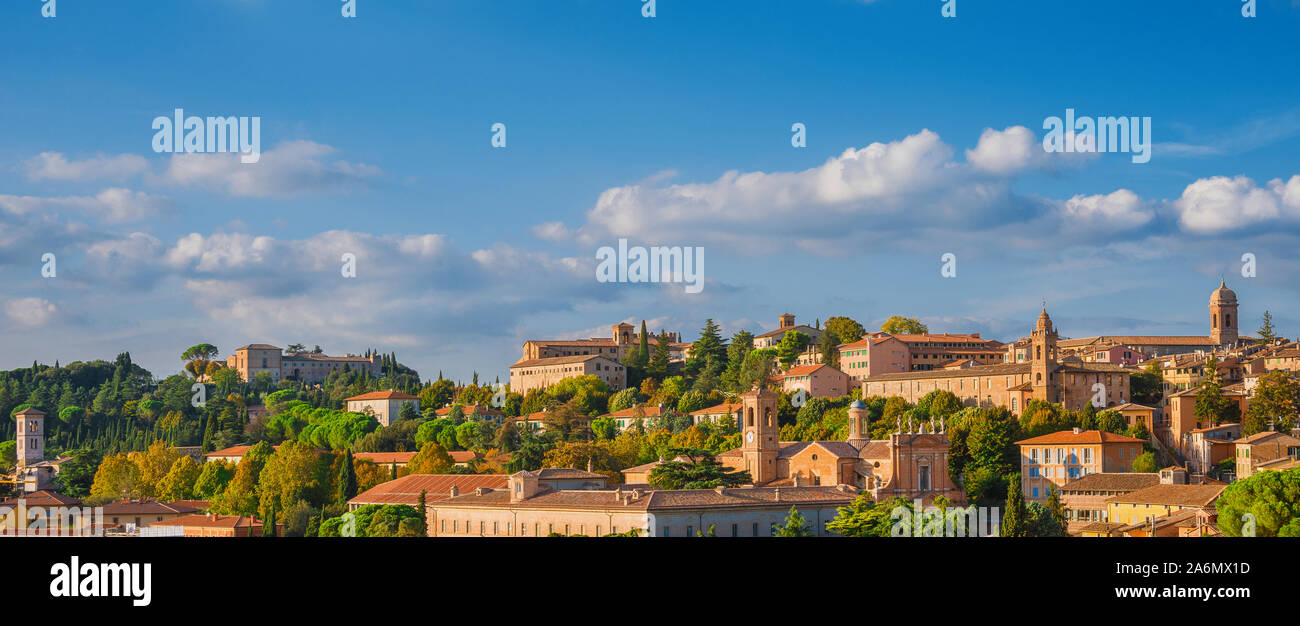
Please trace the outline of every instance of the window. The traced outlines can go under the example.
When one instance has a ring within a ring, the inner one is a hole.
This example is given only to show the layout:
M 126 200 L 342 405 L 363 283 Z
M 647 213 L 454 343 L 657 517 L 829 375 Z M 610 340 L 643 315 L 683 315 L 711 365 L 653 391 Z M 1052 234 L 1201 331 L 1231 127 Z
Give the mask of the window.
M 753 527 L 753 536 L 755 537 L 759 536 L 759 524 L 754 522 Z

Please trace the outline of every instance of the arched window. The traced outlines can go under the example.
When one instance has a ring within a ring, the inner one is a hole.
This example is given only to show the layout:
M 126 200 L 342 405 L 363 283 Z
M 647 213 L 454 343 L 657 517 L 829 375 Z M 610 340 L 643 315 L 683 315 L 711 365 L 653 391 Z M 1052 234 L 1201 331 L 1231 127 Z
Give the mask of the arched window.
M 1225 314 L 1225 319 L 1224 323 L 1226 328 L 1231 328 L 1232 326 L 1231 314 Z
M 1212 314 L 1212 327 L 1217 328 L 1218 326 L 1218 319 L 1217 314 Z
M 747 417 L 747 427 L 754 427 L 754 409 L 751 407 L 747 409 L 748 416 Z
M 770 407 L 765 407 L 764 413 L 765 417 L 765 422 L 767 427 L 773 427 L 772 418 L 772 412 Z

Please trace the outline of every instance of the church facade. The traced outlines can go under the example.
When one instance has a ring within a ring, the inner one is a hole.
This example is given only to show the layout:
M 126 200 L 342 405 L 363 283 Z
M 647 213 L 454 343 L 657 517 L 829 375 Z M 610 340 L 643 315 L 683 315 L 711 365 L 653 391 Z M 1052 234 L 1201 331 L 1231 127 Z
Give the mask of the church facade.
M 870 492 L 876 502 L 896 496 L 930 503 L 940 495 L 959 505 L 965 500 L 964 491 L 951 482 L 947 468 L 950 442 L 941 426 L 935 433 L 904 424 L 886 440 L 871 440 L 867 435 L 869 414 L 864 403 L 855 401 L 849 410 L 850 433 L 846 441 L 783 442 L 779 440 L 777 409 L 779 394 L 763 389 L 756 389 L 741 395 L 741 447 L 718 455 L 718 460 L 731 469 L 748 471 L 756 486 L 823 486 L 846 485 Z

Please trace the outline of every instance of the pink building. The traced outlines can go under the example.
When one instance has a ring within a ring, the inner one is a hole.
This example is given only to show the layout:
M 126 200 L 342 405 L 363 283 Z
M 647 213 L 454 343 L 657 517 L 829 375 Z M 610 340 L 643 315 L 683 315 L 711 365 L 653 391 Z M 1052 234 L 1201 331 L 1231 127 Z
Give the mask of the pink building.
M 851 380 L 849 375 L 831 366 L 823 364 L 805 365 L 794 367 L 783 375 L 783 389 L 788 393 L 802 388 L 810 397 L 840 397 L 848 394 Z
M 878 333 L 855 342 L 839 345 L 841 369 L 854 380 L 860 382 L 879 374 L 908 372 L 911 368 L 910 353 L 907 344 L 892 335 Z

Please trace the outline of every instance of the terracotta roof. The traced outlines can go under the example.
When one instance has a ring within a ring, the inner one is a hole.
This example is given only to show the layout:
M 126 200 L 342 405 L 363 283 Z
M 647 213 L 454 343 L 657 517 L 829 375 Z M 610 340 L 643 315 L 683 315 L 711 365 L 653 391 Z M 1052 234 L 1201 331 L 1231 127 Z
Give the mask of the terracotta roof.
M 157 525 L 164 526 L 172 526 L 218 528 L 247 528 L 251 526 L 259 529 L 262 525 L 262 521 L 252 517 L 209 514 L 205 515 L 196 514 L 177 517 Z
M 186 514 L 198 512 L 198 508 L 176 503 L 163 503 L 153 499 L 141 499 L 139 500 L 118 500 L 103 505 L 103 511 L 105 515 L 147 515 L 170 514 Z
M 1106 502 L 1146 504 L 1195 507 L 1207 507 L 1212 505 L 1226 487 L 1222 485 L 1202 485 L 1158 484 L 1110 498 Z
M 698 415 L 729 414 L 740 410 L 743 405 L 742 403 L 724 403 L 692 412 L 691 416 Z
M 1090 532 L 1109 533 L 1124 526 L 1123 524 L 1108 522 L 1093 522 L 1079 529 L 1079 532 Z
M 282 348 L 268 344 L 249 344 L 235 349 L 236 351 L 250 349 L 267 349 L 280 350 Z
M 1142 410 L 1155 411 L 1155 408 L 1130 402 L 1128 402 L 1111 407 L 1106 410 L 1115 410 L 1119 411 L 1130 410 Z
M 169 503 L 172 505 L 189 507 L 199 511 L 207 510 L 210 506 L 210 501 L 206 500 L 190 499 L 192 500 L 175 500 Z
M 80 505 L 81 501 L 80 499 L 60 494 L 52 491 L 44 490 L 39 490 L 19 497 L 0 501 L 0 505 L 12 507 L 16 507 L 18 499 L 25 499 L 25 506 L 29 507 L 38 506 L 46 507 L 53 506 L 75 506 Z
M 1071 430 L 1065 430 L 1015 442 L 1019 445 L 1064 444 L 1090 444 L 1113 443 L 1144 443 L 1144 440 L 1103 431 L 1091 430 L 1076 433 Z
M 252 446 L 248 445 L 239 445 L 203 454 L 206 457 L 244 456 Z M 272 446 L 272 450 L 279 450 L 283 444 Z M 317 449 L 317 453 L 322 453 L 326 450 Z
M 811 331 L 816 334 L 821 334 L 822 331 L 816 329 L 802 324 L 798 324 L 793 326 L 780 328 L 760 334 L 755 335 L 755 339 L 760 338 L 773 336 L 784 333 L 788 331 L 796 331 L 803 332 L 803 334 L 811 334 L 803 331 Z
M 467 463 L 483 457 L 480 453 L 472 451 L 449 451 L 447 453 L 455 463 Z
M 1152 520 L 1143 520 L 1126 525 L 1116 529 L 1120 532 L 1127 532 L 1142 529 L 1151 530 L 1153 521 L 1156 530 L 1165 528 L 1171 525 L 1178 526 L 1183 526 L 1188 525 L 1197 516 L 1197 511 L 1193 510 L 1180 510 L 1167 515 L 1157 517 Z
M 632 492 L 627 490 L 543 490 L 536 495 L 521 502 L 511 504 L 509 491 L 495 490 L 480 495 L 471 493 L 437 502 L 438 507 L 550 508 L 648 511 L 671 509 L 791 506 L 799 504 L 843 505 L 857 497 L 857 490 L 852 488 L 844 489 L 832 486 L 822 487 L 810 487 L 700 489 L 696 490 L 653 490 L 645 492 L 638 499 L 631 499 Z
M 496 489 L 504 489 L 507 485 L 507 474 L 412 474 L 407 476 L 379 484 L 349 500 L 349 504 L 355 505 L 378 504 L 405 504 L 413 506 L 417 505 L 421 491 L 426 492 L 426 504 L 449 498 L 451 489 L 454 485 L 462 494 L 481 487 Z
M 643 417 L 655 417 L 659 416 L 663 413 L 663 409 L 657 405 L 649 406 L 631 407 L 603 415 L 602 417 L 612 417 L 616 418 L 625 417 L 636 417 L 638 409 Z
M 568 468 L 543 468 L 527 472 L 543 480 L 578 479 L 602 479 L 606 478 L 604 475 L 583 470 Z
M 1062 491 L 1098 491 L 1129 492 L 1160 484 L 1159 473 L 1093 473 L 1068 482 L 1062 486 Z
M 33 416 L 43 416 L 47 414 L 36 407 L 29 407 L 24 409 L 13 414 L 15 416 L 23 415 L 26 416 L 28 415 Z
M 359 459 L 368 460 L 375 463 L 400 463 L 405 464 L 418 453 L 416 452 L 361 452 L 352 454 L 355 459 Z
M 787 371 L 782 377 L 785 378 L 796 376 L 810 375 L 824 368 L 829 369 L 833 372 L 845 375 L 843 372 L 827 364 L 813 364 L 809 365 L 802 365 L 794 367 Z
M 617 362 L 608 356 L 602 355 L 571 355 L 573 356 L 550 357 L 534 359 L 522 359 L 511 365 L 510 369 L 525 367 L 530 367 L 571 364 L 585 362 L 594 359 L 603 359 L 613 362 Z
M 1235 440 L 1235 443 L 1241 444 L 1258 445 L 1276 437 L 1281 437 L 1280 442 L 1290 445 L 1300 445 L 1300 440 L 1286 433 L 1274 431 L 1264 431 Z
M 1220 345 L 1217 341 L 1213 341 L 1207 336 L 1095 336 L 1082 338 L 1060 340 L 1057 345 L 1062 348 L 1083 346 L 1100 341 L 1107 341 L 1117 344 L 1152 345 L 1162 346 L 1167 345 L 1208 346 L 1216 346 Z
M 891 336 L 907 343 L 957 342 L 972 343 L 976 343 L 988 345 L 1001 345 L 998 341 L 979 337 L 978 334 L 939 334 L 929 333 L 927 334 L 899 334 Z
M 351 397 L 345 399 L 345 401 L 362 400 L 419 400 L 418 396 L 403 393 L 392 390 L 374 391 Z

